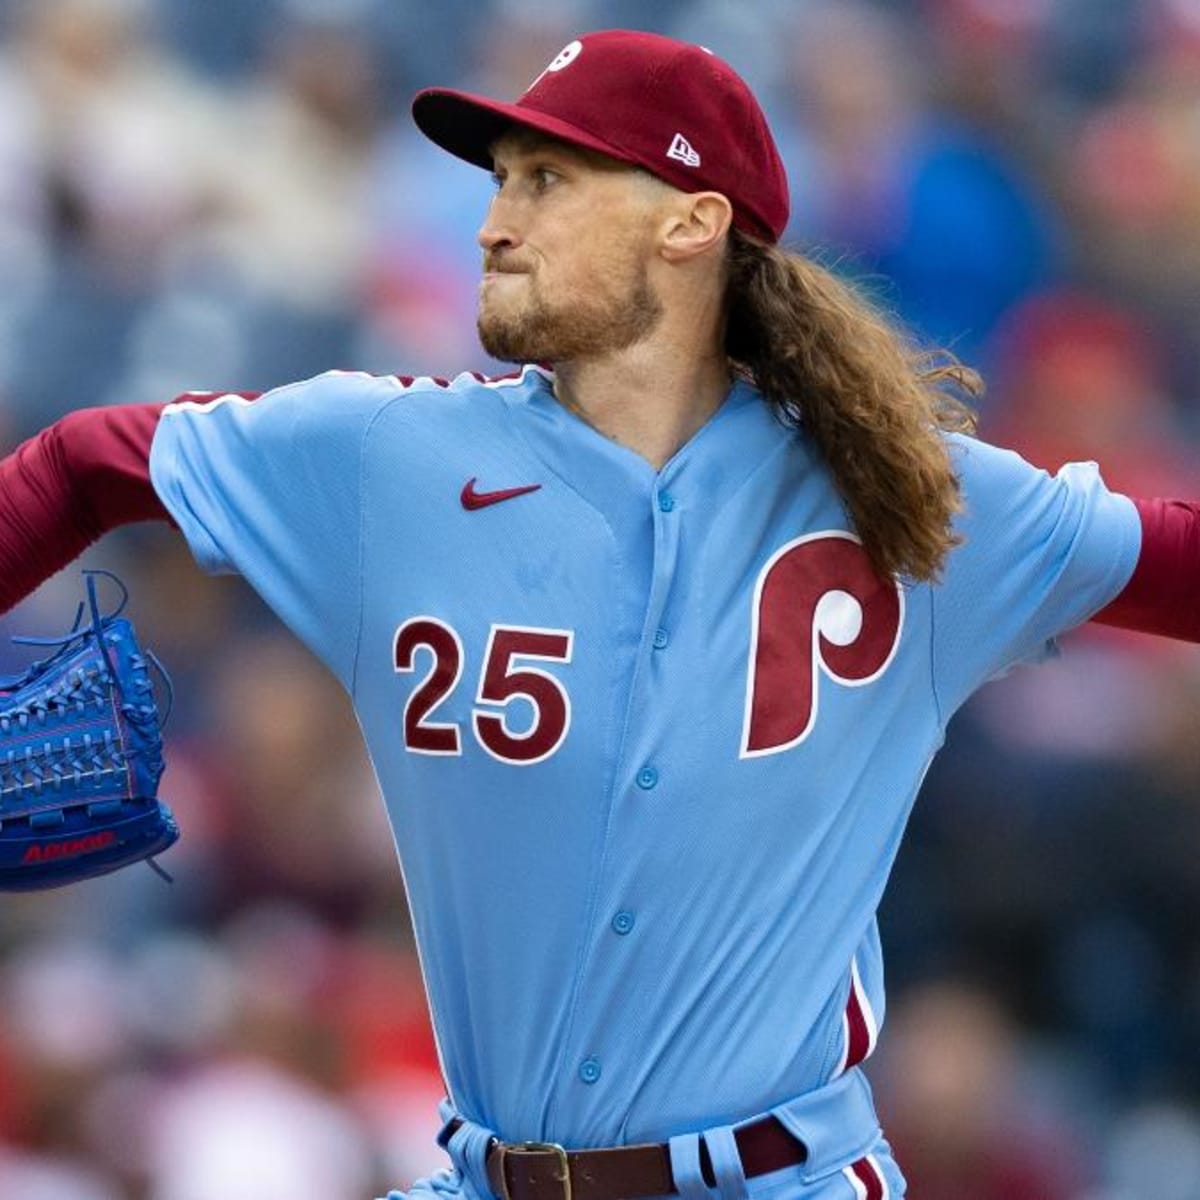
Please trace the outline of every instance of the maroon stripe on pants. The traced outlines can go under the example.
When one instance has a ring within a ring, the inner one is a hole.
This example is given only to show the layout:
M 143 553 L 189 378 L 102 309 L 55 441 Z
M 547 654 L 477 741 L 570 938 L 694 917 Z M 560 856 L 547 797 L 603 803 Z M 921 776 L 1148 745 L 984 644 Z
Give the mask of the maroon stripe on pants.
M 877 1169 L 869 1159 L 865 1158 L 853 1163 L 850 1169 L 866 1190 L 866 1200 L 884 1200 L 885 1192 L 885 1184 Z
M 870 1032 L 863 1010 L 860 998 L 852 976 L 851 986 L 846 1008 L 846 1016 L 848 1036 L 845 1069 L 849 1070 L 864 1061 L 870 1052 Z

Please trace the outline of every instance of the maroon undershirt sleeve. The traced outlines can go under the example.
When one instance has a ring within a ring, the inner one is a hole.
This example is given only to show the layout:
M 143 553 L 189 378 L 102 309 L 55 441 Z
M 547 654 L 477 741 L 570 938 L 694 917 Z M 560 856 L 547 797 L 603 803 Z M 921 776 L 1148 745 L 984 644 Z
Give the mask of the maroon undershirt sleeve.
M 1176 500 L 1134 499 L 1142 524 L 1142 545 L 1133 575 L 1117 598 L 1093 618 L 1095 622 L 1200 643 L 1200 504 Z
M 25 443 L 0 462 L 0 612 L 7 611 L 109 529 L 140 520 L 171 520 L 149 481 L 149 449 L 164 405 L 148 404 L 76 410 Z

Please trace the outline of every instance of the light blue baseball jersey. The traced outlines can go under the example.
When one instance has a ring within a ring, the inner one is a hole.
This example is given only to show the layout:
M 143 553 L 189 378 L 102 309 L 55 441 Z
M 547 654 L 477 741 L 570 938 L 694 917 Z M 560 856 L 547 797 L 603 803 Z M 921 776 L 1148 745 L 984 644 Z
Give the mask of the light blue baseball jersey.
M 660 470 L 590 428 L 555 401 L 551 373 L 532 366 L 508 381 L 462 376 L 448 384 L 333 372 L 253 401 L 217 396 L 167 407 L 152 448 L 152 480 L 204 568 L 240 571 L 351 693 L 396 834 L 449 1094 L 457 1111 L 504 1137 L 596 1146 L 655 1140 L 756 1115 L 844 1078 L 871 1052 L 885 1013 L 875 912 L 915 794 L 952 714 L 979 685 L 1016 662 L 1044 657 L 1054 635 L 1084 620 L 1119 593 L 1135 565 L 1141 533 L 1133 504 L 1106 491 L 1093 465 L 1072 465 L 1052 478 L 1010 453 L 967 438 L 950 438 L 967 505 L 942 583 L 903 586 L 874 577 L 821 460 L 804 434 L 781 426 L 752 386 L 735 384 L 718 413 Z

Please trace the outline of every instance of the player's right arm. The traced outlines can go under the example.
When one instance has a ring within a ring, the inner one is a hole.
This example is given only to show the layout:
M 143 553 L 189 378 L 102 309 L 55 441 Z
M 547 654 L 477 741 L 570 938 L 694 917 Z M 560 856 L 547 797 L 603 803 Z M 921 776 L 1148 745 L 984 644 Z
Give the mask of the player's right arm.
M 429 389 L 392 377 L 333 371 L 265 393 L 190 393 L 168 404 L 82 410 L 68 416 L 0 462 L 0 612 L 12 606 L 107 530 L 135 520 L 171 520 L 184 535 L 200 567 L 212 573 L 240 573 L 293 632 L 325 662 L 344 686 L 352 686 L 360 618 L 363 472 L 367 437 L 376 415 L 399 398 L 409 398 Z
M 7 611 L 52 575 L 71 562 L 104 533 L 125 524 L 149 520 L 172 521 L 150 479 L 150 450 L 165 404 L 142 404 L 80 409 L 71 413 L 30 439 L 0 461 L 0 612 Z

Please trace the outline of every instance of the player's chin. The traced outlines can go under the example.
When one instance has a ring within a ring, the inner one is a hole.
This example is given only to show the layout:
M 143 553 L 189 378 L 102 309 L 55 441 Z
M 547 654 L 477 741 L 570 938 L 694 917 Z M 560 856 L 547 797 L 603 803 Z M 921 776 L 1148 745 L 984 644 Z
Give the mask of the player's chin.
M 527 352 L 530 346 L 530 340 L 521 329 L 500 315 L 481 306 L 477 321 L 477 331 L 480 343 L 487 354 L 498 361 L 517 363 L 536 361 Z

